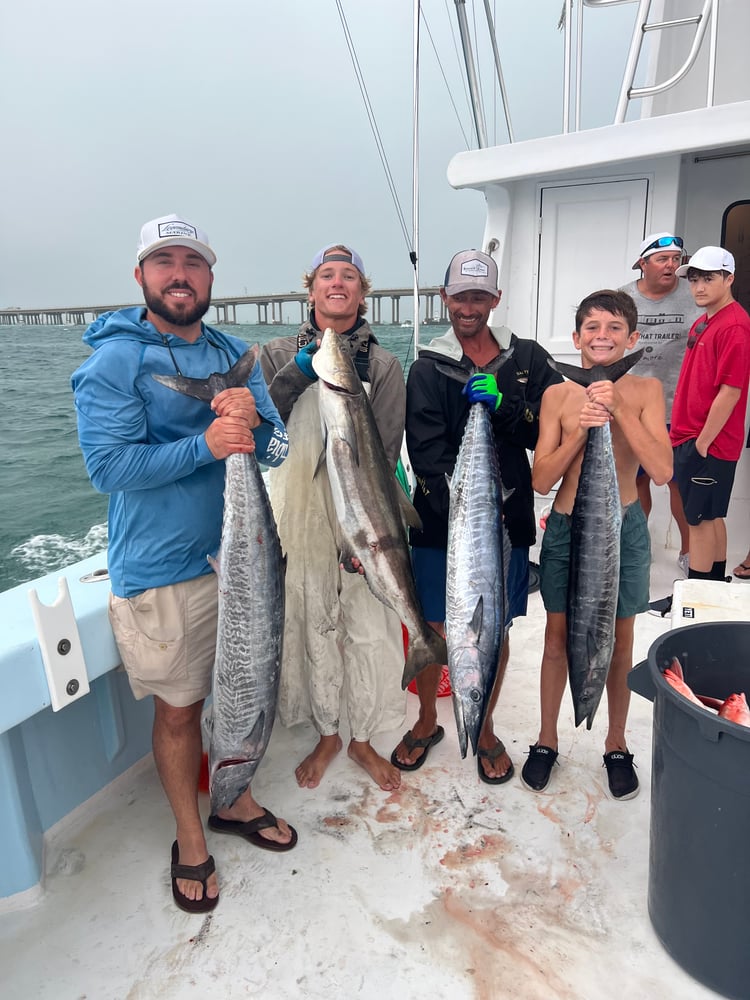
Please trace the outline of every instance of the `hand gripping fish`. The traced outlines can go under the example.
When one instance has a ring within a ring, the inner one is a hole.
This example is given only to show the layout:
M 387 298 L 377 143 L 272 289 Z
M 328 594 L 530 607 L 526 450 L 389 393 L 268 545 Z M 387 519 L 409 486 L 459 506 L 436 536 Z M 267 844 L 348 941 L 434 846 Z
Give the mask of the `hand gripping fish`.
M 255 454 L 230 454 L 225 461 L 224 510 L 220 554 L 216 560 L 209 559 L 219 578 L 217 643 L 212 682 L 213 712 L 209 759 L 209 783 L 212 814 L 231 805 L 247 789 L 267 747 L 275 717 L 282 649 L 285 562 L 265 487 Z M 213 373 L 206 381 L 178 376 L 152 376 L 161 384 L 209 403 L 223 389 L 246 385 L 259 353 L 256 344 L 226 374 Z
M 466 757 L 469 740 L 476 756 L 479 735 L 496 677 L 507 617 L 507 579 L 511 550 L 510 540 L 503 522 L 503 502 L 510 494 L 503 490 L 490 414 L 485 403 L 472 403 L 449 486 L 450 495 L 447 560 L 446 607 L 446 632 L 449 671 L 461 756 Z M 440 373 L 465 383 L 472 373 L 437 363 L 436 368 Z M 482 371 L 496 373 L 513 353 L 512 347 Z
M 408 651 L 402 681 L 403 689 L 428 664 L 446 662 L 445 640 L 430 628 L 424 618 L 416 591 L 407 540 L 406 524 L 421 528 L 420 518 L 395 478 L 395 471 L 389 465 L 368 397 L 349 353 L 342 348 L 340 336 L 327 328 L 312 363 L 319 380 L 319 403 L 324 449 L 319 466 L 325 461 L 341 535 L 341 561 L 347 570 L 353 572 L 352 557 L 356 557 L 364 568 L 366 581 L 374 596 L 398 615 L 409 632 Z
M 569 682 L 573 700 L 576 727 L 585 719 L 590 730 L 604 689 L 613 653 L 615 622 L 619 582 L 622 511 L 610 425 L 589 428 L 571 520 L 571 543 L 567 606 L 567 651 Z M 556 362 L 549 363 L 567 378 L 584 387 L 602 380 L 617 381 L 639 361 L 643 353 L 642 349 L 608 366 L 595 366 L 587 370 Z

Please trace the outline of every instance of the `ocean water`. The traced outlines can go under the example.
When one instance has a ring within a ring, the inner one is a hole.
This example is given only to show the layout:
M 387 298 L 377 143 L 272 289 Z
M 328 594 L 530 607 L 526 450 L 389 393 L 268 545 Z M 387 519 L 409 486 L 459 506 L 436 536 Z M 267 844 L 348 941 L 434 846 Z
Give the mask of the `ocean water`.
M 101 551 L 106 545 L 107 498 L 94 490 L 88 479 L 78 445 L 70 375 L 91 352 L 82 342 L 84 326 L 18 326 L 0 326 L 0 413 L 3 431 L 0 443 L 0 587 L 3 591 Z M 373 328 L 378 340 L 401 360 L 406 371 L 413 357 L 412 329 L 383 324 Z M 251 344 L 262 344 L 275 337 L 296 333 L 298 326 L 241 324 L 219 327 Z

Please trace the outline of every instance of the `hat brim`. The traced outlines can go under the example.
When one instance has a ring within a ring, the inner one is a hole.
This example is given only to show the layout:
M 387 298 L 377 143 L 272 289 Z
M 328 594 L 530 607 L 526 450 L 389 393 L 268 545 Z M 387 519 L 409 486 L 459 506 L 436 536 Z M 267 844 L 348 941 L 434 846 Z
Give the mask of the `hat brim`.
M 188 238 L 175 236 L 176 237 L 166 237 L 158 240 L 141 250 L 137 256 L 137 262 L 140 263 L 151 254 L 162 248 L 170 246 L 182 246 L 197 251 L 211 267 L 216 263 L 217 258 L 211 248 L 197 240 L 192 240 Z
M 492 290 L 488 288 L 479 286 L 474 282 L 464 282 L 462 283 L 455 283 L 444 287 L 445 294 L 449 296 L 454 296 L 463 292 L 472 291 L 483 292 L 491 295 L 495 297 L 499 296 L 500 290 Z

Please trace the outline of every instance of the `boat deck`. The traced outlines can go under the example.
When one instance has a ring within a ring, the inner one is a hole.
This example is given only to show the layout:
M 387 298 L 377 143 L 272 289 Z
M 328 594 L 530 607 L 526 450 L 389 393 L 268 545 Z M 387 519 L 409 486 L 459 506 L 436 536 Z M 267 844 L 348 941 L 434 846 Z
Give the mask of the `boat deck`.
M 610 800 L 602 760 L 606 707 L 603 703 L 591 732 L 574 727 L 567 693 L 561 719 L 559 764 L 545 793 L 529 793 L 517 778 L 496 788 L 478 780 L 474 757 L 460 760 L 450 699 L 439 699 L 439 714 L 447 735 L 420 771 L 405 773 L 398 793 L 381 792 L 342 752 L 316 791 L 297 787 L 292 770 L 315 742 L 312 728 L 276 729 L 253 786 L 257 799 L 296 825 L 300 843 L 289 855 L 263 852 L 237 838 L 208 834 L 221 882 L 221 902 L 211 916 L 186 915 L 173 905 L 168 877 L 173 825 L 150 755 L 47 834 L 44 896 L 25 910 L 0 913 L 0 959 L 5 1000 L 107 1000 L 197 997 L 327 998 L 489 1000 L 503 996 L 527 1000 L 639 1000 L 657 995 L 668 1000 L 698 1000 L 716 995 L 690 978 L 667 954 L 652 929 L 647 912 L 652 703 L 633 695 L 628 742 L 638 765 L 642 793 L 632 801 Z M 496 716 L 496 730 L 508 746 L 518 773 L 538 727 L 538 676 L 545 621 L 539 593 L 530 596 L 529 614 L 512 628 L 510 664 Z M 653 597 L 663 596 L 677 577 L 676 551 L 654 519 Z M 645 614 L 637 620 L 635 658 L 639 662 L 670 622 Z M 376 747 L 388 755 L 402 733 L 379 734 Z M 746 538 L 734 536 L 728 566 L 745 556 Z M 407 695 L 407 719 L 416 717 L 417 698 Z

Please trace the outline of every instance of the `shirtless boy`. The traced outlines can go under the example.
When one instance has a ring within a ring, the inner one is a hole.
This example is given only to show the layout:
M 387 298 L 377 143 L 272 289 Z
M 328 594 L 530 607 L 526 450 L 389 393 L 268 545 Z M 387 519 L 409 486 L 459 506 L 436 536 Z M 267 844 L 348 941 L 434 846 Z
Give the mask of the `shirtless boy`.
M 626 374 L 616 381 L 597 381 L 585 388 L 571 381 L 549 387 L 542 400 L 539 435 L 531 478 L 536 492 L 547 495 L 562 478 L 546 527 L 540 556 L 541 592 L 547 615 L 540 684 L 541 729 L 521 773 L 524 785 L 535 792 L 545 789 L 558 754 L 557 722 L 567 678 L 566 635 L 566 611 L 570 541 L 570 523 L 588 428 L 610 424 L 623 516 L 621 535 L 621 560 L 614 649 L 606 684 L 608 719 L 604 758 L 611 795 L 620 800 L 634 797 L 639 790 L 632 754 L 628 752 L 625 732 L 630 696 L 625 677 L 632 666 L 634 616 L 648 608 L 650 545 L 647 524 L 638 499 L 636 480 L 639 464 L 657 486 L 668 482 L 672 475 L 671 448 L 666 428 L 664 395 L 659 380 Z M 637 311 L 631 297 L 622 291 L 602 290 L 588 295 L 577 309 L 573 341 L 584 368 L 612 365 L 637 344 Z

